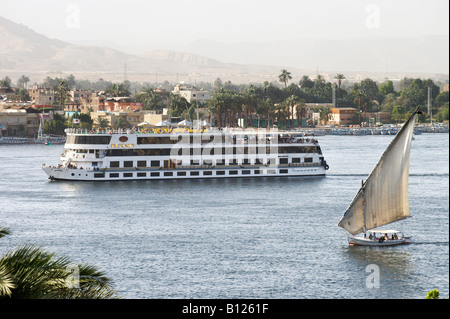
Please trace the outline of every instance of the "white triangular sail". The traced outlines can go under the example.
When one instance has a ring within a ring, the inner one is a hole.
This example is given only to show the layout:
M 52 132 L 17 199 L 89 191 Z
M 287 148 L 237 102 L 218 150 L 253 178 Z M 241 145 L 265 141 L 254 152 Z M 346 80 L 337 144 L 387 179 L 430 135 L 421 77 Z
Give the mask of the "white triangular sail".
M 353 235 L 363 232 L 367 229 L 371 229 L 410 217 L 408 194 L 409 164 L 411 143 L 417 115 L 417 110 L 408 120 L 389 145 L 381 157 L 379 161 L 351 203 L 338 225 L 346 230 Z

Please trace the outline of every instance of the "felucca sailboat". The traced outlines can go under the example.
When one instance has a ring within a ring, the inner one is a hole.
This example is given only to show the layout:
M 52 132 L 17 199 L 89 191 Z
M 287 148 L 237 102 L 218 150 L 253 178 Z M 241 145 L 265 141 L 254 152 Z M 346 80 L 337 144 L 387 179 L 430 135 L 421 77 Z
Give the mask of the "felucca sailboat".
M 409 169 L 411 142 L 417 115 L 422 113 L 418 108 L 399 131 L 386 149 L 375 167 L 361 187 L 337 225 L 350 233 L 348 240 L 350 245 L 379 246 L 386 246 L 411 243 L 411 238 L 396 230 L 374 230 L 377 228 L 410 217 L 408 194 Z

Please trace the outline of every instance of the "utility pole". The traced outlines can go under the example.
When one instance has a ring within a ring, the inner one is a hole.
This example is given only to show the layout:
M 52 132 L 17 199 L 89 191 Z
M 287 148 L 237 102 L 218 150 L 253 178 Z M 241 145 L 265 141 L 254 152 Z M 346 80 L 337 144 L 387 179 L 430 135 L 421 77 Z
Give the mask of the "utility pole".
M 432 89 L 430 85 L 428 88 L 428 112 L 430 116 L 430 124 L 432 124 L 432 116 L 431 99 L 431 91 Z

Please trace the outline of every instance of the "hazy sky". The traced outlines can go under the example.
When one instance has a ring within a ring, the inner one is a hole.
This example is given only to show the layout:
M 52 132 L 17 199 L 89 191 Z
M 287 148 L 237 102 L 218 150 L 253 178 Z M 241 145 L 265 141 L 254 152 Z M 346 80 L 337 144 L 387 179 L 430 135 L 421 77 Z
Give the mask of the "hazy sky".
M 183 46 L 199 39 L 209 39 L 228 42 L 257 41 L 270 41 L 303 38 L 370 37 L 411 37 L 420 35 L 449 34 L 449 0 L 333 0 L 310 1 L 287 0 L 163 0 L 158 1 L 148 0 L 53 0 L 2 0 L 0 15 L 30 28 L 51 38 L 57 38 L 64 41 L 78 43 L 82 42 L 102 45 L 115 43 L 121 46 L 128 46 L 127 52 L 167 46 Z

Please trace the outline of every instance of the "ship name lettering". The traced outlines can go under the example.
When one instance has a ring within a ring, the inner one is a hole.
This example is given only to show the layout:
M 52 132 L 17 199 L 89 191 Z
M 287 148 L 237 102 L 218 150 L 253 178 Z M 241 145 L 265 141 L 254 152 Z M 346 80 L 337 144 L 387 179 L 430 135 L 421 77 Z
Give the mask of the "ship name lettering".
M 130 148 L 135 147 L 135 144 L 111 144 L 111 148 L 125 148 L 129 147 Z

